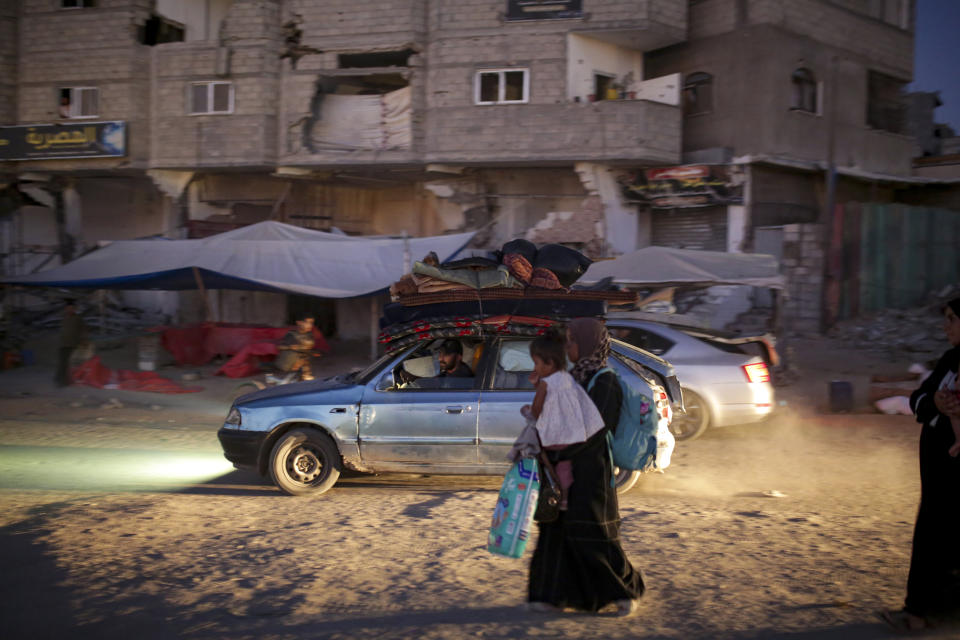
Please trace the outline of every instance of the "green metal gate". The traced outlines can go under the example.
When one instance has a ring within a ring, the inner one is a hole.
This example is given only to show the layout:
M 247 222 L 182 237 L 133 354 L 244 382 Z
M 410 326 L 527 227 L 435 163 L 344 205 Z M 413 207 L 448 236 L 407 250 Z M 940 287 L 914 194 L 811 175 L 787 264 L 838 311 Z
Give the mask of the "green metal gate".
M 950 284 L 960 283 L 960 212 L 948 210 L 895 204 L 852 203 L 836 209 L 840 220 L 835 220 L 831 254 L 832 267 L 839 280 L 838 317 L 850 317 L 887 308 L 905 308 L 922 303 L 928 293 Z

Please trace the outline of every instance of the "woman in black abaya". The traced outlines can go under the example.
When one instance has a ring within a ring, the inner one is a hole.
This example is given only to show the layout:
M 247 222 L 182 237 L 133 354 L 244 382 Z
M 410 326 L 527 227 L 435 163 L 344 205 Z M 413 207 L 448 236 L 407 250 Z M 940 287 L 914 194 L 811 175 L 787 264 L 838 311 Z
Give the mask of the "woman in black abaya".
M 583 443 L 548 453 L 554 462 L 567 459 L 572 462 L 574 479 L 568 495 L 568 507 L 555 522 L 539 525 L 539 536 L 530 567 L 528 599 L 533 610 L 560 610 L 567 608 L 595 612 L 612 603 L 617 605 L 617 615 L 628 616 L 635 612 L 644 589 L 642 577 L 626 557 L 620 542 L 620 518 L 616 491 L 611 482 L 613 470 L 607 447 L 606 432 L 615 429 L 619 419 L 622 394 L 617 377 L 610 371 L 599 375 L 588 393 L 604 420 L 605 428 Z M 598 319 L 582 318 L 570 322 L 567 334 L 567 355 L 575 364 L 571 374 L 585 389 L 598 370 L 606 366 L 610 347 L 606 328 Z
M 960 361 L 960 297 L 948 303 L 944 309 L 944 329 L 952 348 L 941 357 L 932 373 L 911 396 L 910 405 L 922 426 L 919 450 L 921 497 L 915 528 L 904 609 L 882 612 L 882 617 L 894 628 L 903 632 L 929 628 L 937 620 L 960 617 L 960 454 L 960 400 L 957 395 L 960 390 L 957 374 Z

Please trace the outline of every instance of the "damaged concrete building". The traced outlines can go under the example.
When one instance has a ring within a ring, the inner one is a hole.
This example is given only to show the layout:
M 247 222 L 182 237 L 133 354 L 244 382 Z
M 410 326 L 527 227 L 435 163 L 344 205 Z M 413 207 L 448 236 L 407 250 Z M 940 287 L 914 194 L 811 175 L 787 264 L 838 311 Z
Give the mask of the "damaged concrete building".
M 872 176 L 909 176 L 915 142 L 884 126 L 900 85 L 912 76 L 912 1 L 804 0 L 376 0 L 0 0 L 0 126 L 0 138 L 20 139 L 0 149 L 0 181 L 12 193 L 1 223 L 5 273 L 24 273 L 74 257 L 104 241 L 148 236 L 197 237 L 268 219 L 351 234 L 433 235 L 476 230 L 475 248 L 494 249 L 511 238 L 564 243 L 595 257 L 616 255 L 652 244 L 716 250 L 774 252 L 789 260 L 793 235 L 818 232 L 791 226 L 820 223 L 828 147 L 838 164 Z M 280 323 L 302 302 L 269 293 L 212 291 L 221 320 Z M 341 338 L 366 335 L 370 305 L 362 300 L 330 301 L 331 320 Z M 180 321 L 197 320 L 202 306 L 185 294 L 154 292 L 128 296 L 136 303 L 159 305 Z M 797 260 L 794 301 L 821 310 L 807 263 Z M 886 178 L 849 183 L 844 177 L 836 195 L 841 203 L 850 189 L 874 195 L 888 191 Z M 805 242 L 808 250 L 823 263 L 822 244 Z M 699 167 L 696 177 L 672 170 L 693 163 Z

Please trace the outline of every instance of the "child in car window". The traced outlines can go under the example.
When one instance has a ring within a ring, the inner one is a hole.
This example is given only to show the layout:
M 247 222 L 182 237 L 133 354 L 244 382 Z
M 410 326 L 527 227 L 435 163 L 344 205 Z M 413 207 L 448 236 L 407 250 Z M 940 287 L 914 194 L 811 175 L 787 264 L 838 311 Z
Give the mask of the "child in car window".
M 548 457 L 553 459 L 549 452 L 561 450 L 571 445 L 584 442 L 604 427 L 604 422 L 595 405 L 586 392 L 566 370 L 566 359 L 564 341 L 558 336 L 540 336 L 531 343 L 530 353 L 534 363 L 534 370 L 529 377 L 537 389 L 532 405 L 524 405 L 520 412 L 527 418 L 535 420 L 542 447 L 548 452 Z M 570 460 L 554 461 L 554 466 L 561 488 L 561 510 L 566 510 L 568 491 L 574 480 Z

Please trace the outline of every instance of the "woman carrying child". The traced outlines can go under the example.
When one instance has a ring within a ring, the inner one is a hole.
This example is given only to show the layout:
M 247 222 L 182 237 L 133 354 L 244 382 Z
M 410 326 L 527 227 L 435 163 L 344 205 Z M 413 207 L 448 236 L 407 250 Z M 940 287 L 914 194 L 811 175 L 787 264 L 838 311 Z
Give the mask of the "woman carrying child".
M 910 566 L 907 582 L 905 605 L 902 609 L 881 611 L 881 617 L 897 631 L 919 631 L 934 626 L 937 621 L 960 621 L 960 379 L 957 374 L 960 363 L 960 297 L 944 305 L 944 330 L 951 347 L 940 359 L 935 368 L 910 397 L 910 404 L 918 422 L 922 424 L 919 446 L 921 497 L 914 531 Z
M 567 507 L 554 522 L 538 524 L 539 536 L 530 566 L 528 600 L 533 610 L 557 611 L 567 608 L 596 612 L 614 602 L 619 616 L 628 616 L 636 612 L 644 587 L 641 574 L 632 567 L 620 544 L 619 531 L 620 520 L 616 491 L 612 484 L 613 471 L 606 439 L 606 432 L 618 424 L 622 394 L 617 377 L 611 371 L 600 374 L 588 395 L 584 389 L 598 370 L 606 366 L 610 338 L 600 320 L 584 318 L 571 322 L 567 332 L 566 353 L 575 364 L 572 373 L 576 384 L 569 385 L 563 357 L 563 344 L 559 339 L 535 341 L 531 347 L 536 369 L 538 396 L 543 399 L 537 427 L 548 456 L 560 475 L 568 463 L 570 485 L 564 491 Z M 599 424 L 581 394 L 589 398 L 601 419 Z

